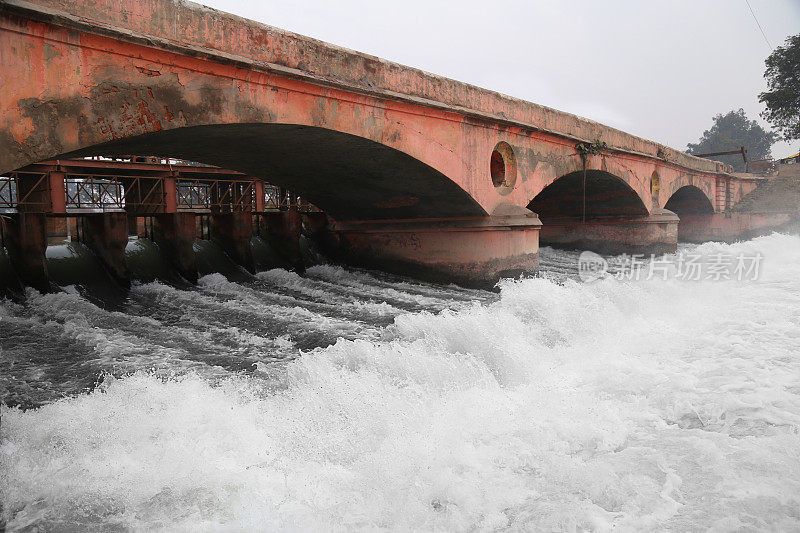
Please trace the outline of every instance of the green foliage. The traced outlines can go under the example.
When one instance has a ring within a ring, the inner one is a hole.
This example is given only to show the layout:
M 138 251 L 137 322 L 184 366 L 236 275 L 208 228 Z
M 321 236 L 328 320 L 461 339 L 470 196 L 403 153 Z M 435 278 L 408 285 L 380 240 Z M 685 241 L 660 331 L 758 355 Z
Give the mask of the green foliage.
M 705 131 L 699 142 L 695 144 L 689 143 L 686 150 L 690 154 L 696 154 L 735 150 L 744 146 L 750 160 L 763 159 L 771 157 L 771 145 L 775 142 L 777 137 L 775 133 L 766 131 L 755 121 L 748 120 L 743 109 L 736 111 L 731 111 L 724 115 L 718 114 L 713 118 L 714 123 L 711 129 Z M 713 159 L 731 164 L 736 172 L 745 172 L 745 164 L 740 154 L 723 156 L 714 156 Z
M 765 62 L 767 67 L 765 76 L 769 90 L 759 95 L 759 101 L 765 104 L 766 110 L 760 115 L 772 124 L 783 136 L 787 141 L 794 140 L 800 140 L 800 34 L 787 38 L 785 46 L 776 48 Z
M 600 155 L 603 151 L 607 149 L 607 144 L 599 139 L 595 139 L 592 143 L 581 142 L 576 144 L 575 148 L 584 160 L 588 155 Z

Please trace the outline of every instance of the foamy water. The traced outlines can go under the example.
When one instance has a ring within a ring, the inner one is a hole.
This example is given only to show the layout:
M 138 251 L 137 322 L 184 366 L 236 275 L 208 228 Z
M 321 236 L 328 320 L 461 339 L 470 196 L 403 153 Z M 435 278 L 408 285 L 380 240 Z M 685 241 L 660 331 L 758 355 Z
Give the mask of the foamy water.
M 708 243 L 692 250 L 706 254 L 763 254 L 761 273 L 756 281 L 604 280 L 587 284 L 561 278 L 502 282 L 500 294 L 421 284 L 328 266 L 314 267 L 305 278 L 279 269 L 262 273 L 251 283 L 231 283 L 220 275 L 205 276 L 196 290 L 180 290 L 157 282 L 135 286 L 125 309 L 103 310 L 73 292 L 44 296 L 29 292 L 28 304 L 4 304 L 1 361 L 12 401 L 38 408 L 3 408 L 0 438 L 0 497 L 9 530 L 258 531 L 651 531 L 798 531 L 800 522 L 800 237 L 775 235 L 733 245 Z M 563 274 L 576 256 L 547 250 L 543 265 Z M 32 364 L 24 358 L 34 348 L 44 355 Z

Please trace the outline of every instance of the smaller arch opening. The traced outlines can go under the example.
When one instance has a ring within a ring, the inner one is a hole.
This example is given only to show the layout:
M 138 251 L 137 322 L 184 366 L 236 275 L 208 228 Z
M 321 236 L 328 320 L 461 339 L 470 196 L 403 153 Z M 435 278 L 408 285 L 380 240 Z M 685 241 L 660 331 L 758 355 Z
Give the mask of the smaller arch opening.
M 514 190 L 516 179 L 517 168 L 515 156 L 512 148 L 508 143 L 500 141 L 495 147 L 490 158 L 490 173 L 493 184 L 500 194 L 507 194 Z
M 556 180 L 542 190 L 526 207 L 537 214 L 543 219 L 554 218 L 581 218 L 585 215 L 587 219 L 627 216 L 641 216 L 649 214 L 639 195 L 622 179 L 606 172 L 597 170 L 587 170 L 584 190 L 584 176 L 582 171 L 572 172 Z
M 704 214 L 713 214 L 714 210 L 713 205 L 703 191 L 695 186 L 688 185 L 680 188 L 671 196 L 665 205 L 664 208 L 677 214 L 679 217 L 683 215 Z

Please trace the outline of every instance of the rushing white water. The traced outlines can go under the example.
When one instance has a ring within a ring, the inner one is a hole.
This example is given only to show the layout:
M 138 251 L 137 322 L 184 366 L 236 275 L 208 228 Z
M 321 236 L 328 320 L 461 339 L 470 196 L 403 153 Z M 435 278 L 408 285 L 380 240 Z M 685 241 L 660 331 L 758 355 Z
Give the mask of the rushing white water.
M 764 254 L 760 275 L 756 281 L 604 280 L 589 284 L 541 279 L 502 282 L 499 298 L 489 293 L 387 280 L 334 267 L 314 267 L 306 278 L 280 270 L 261 273 L 253 284 L 233 284 L 218 274 L 203 278 L 197 290 L 179 290 L 156 282 L 135 287 L 127 310 L 105 311 L 74 294 L 30 295 L 26 308 L 6 303 L 0 320 L 30 335 L 51 335 L 88 354 L 80 365 L 111 372 L 95 389 L 30 409 L 4 408 L 0 437 L 0 497 L 10 530 L 261 531 L 395 530 L 400 531 L 697 531 L 800 531 L 800 238 L 778 234 L 732 245 L 708 243 L 694 250 L 706 254 Z M 19 371 L 31 383 L 68 383 L 40 364 Z

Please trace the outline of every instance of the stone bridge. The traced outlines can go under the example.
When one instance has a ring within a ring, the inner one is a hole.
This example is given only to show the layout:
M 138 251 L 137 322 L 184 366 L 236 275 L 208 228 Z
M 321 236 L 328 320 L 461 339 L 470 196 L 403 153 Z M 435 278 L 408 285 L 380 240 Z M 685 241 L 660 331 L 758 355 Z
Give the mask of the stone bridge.
M 187 2 L 168 0 L 7 0 L 0 3 L 0 175 L 44 160 L 93 155 L 148 154 L 202 162 L 243 173 L 294 190 L 331 216 L 339 248 L 351 261 L 398 270 L 400 266 L 429 276 L 470 281 L 536 269 L 539 242 L 586 247 L 606 252 L 675 250 L 679 216 L 711 215 L 724 211 L 755 187 L 755 180 L 734 176 L 723 163 L 701 159 L 586 119 L 332 45 Z

